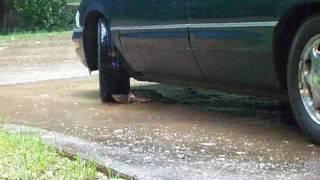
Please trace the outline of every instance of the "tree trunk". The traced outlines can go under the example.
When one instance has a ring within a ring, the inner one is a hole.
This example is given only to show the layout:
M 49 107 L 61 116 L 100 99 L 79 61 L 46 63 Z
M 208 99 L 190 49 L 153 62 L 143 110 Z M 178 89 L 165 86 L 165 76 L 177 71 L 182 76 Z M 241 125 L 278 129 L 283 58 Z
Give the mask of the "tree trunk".
M 4 0 L 0 0 L 0 30 L 2 30 L 4 17 Z
M 6 11 L 7 13 L 6 4 L 6 0 L 0 0 L 0 31 L 5 30 L 6 28 Z

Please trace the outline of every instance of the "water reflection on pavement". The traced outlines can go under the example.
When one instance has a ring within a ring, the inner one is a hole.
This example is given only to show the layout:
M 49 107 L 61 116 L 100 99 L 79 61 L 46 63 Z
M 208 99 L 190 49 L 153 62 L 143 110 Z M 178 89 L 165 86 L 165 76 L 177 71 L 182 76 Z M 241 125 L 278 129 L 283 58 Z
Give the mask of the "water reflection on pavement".
M 295 123 L 287 103 L 273 100 L 208 91 L 139 82 L 132 80 L 134 94 L 140 97 L 150 98 L 152 102 L 146 103 L 114 104 L 102 104 L 99 99 L 97 76 L 30 83 L 25 82 L 53 79 L 87 76 L 87 72 L 78 61 L 73 51 L 69 40 L 61 39 L 54 43 L 50 40 L 38 42 L 33 42 L 0 43 L 0 85 L 0 106 L 1 112 L 7 115 L 9 123 L 20 124 L 38 127 L 90 140 L 106 146 L 106 152 L 109 157 L 124 163 L 131 167 L 138 168 L 145 179 L 243 179 L 252 178 L 317 179 L 320 174 L 320 148 L 309 143 L 304 137 Z M 19 85 L 9 84 L 24 83 Z

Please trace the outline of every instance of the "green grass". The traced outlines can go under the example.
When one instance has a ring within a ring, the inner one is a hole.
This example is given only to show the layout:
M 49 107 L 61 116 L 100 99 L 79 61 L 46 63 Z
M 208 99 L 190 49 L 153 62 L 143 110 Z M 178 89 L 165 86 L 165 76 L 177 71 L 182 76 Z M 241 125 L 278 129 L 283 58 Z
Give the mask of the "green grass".
M 81 0 L 67 0 L 67 3 L 80 3 Z
M 54 37 L 61 36 L 61 37 L 66 36 L 70 36 L 71 39 L 71 37 L 72 31 L 51 32 L 50 32 L 41 31 L 39 32 L 21 32 L 5 34 L 6 35 L 2 34 L 2 36 L 0 33 L 0 41 L 7 41 L 24 40 L 29 40 L 27 39 L 33 40 L 37 40 L 50 37 Z
M 33 135 L 11 134 L 0 128 L 0 179 L 24 179 L 28 180 L 35 179 L 96 179 L 97 173 L 95 165 L 92 163 L 88 163 L 79 159 L 73 161 L 67 158 L 62 157 L 52 148 L 44 144 L 39 138 L 35 138 Z
M 79 5 L 81 0 L 67 0 L 67 4 L 70 5 Z

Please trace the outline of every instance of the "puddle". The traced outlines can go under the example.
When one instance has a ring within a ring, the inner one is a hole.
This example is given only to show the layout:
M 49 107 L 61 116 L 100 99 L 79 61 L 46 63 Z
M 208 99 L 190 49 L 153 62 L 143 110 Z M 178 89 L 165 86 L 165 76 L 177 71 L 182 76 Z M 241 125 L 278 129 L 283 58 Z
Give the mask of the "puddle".
M 153 100 L 146 104 L 137 103 L 127 104 L 102 104 L 99 98 L 98 83 L 98 77 L 69 79 L 61 80 L 61 78 L 80 77 L 88 76 L 88 72 L 79 61 L 73 50 L 72 43 L 64 39 L 56 42 L 51 40 L 41 41 L 41 46 L 34 42 L 18 42 L 6 49 L 1 50 L 0 57 L 0 78 L 2 84 L 11 84 L 31 82 L 52 79 L 60 79 L 29 84 L 1 86 L 0 91 L 0 106 L 1 112 L 7 115 L 10 123 L 32 126 L 76 137 L 73 141 L 67 141 L 76 147 L 82 144 L 77 139 L 84 139 L 88 142 L 94 142 L 97 146 L 85 146 L 82 150 L 83 154 L 90 153 L 102 161 L 106 157 L 110 157 L 108 163 L 120 162 L 124 170 L 136 174 L 143 179 L 252 179 L 263 178 L 268 179 L 317 178 L 320 174 L 319 166 L 320 148 L 309 143 L 295 124 L 292 116 L 288 110 L 288 104 L 284 102 L 204 90 L 198 90 L 158 84 L 133 81 L 133 93 L 138 96 Z

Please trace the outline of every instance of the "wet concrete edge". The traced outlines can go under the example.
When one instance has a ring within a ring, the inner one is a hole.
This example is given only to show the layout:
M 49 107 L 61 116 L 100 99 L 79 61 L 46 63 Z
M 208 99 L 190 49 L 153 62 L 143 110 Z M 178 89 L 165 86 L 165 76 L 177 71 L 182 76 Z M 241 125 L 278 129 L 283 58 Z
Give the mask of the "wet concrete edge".
M 2 127 L 10 133 L 33 134 L 37 137 L 41 138 L 44 143 L 56 149 L 60 153 L 65 156 L 72 159 L 78 157 L 86 161 L 90 161 L 95 162 L 97 166 L 97 170 L 110 177 L 110 175 L 125 179 L 134 180 L 138 178 L 134 169 L 128 165 L 118 161 L 116 161 L 108 157 L 105 146 L 103 145 L 88 141 L 77 137 L 67 136 L 60 133 L 53 132 L 46 130 L 38 128 L 12 124 L 7 124 Z

